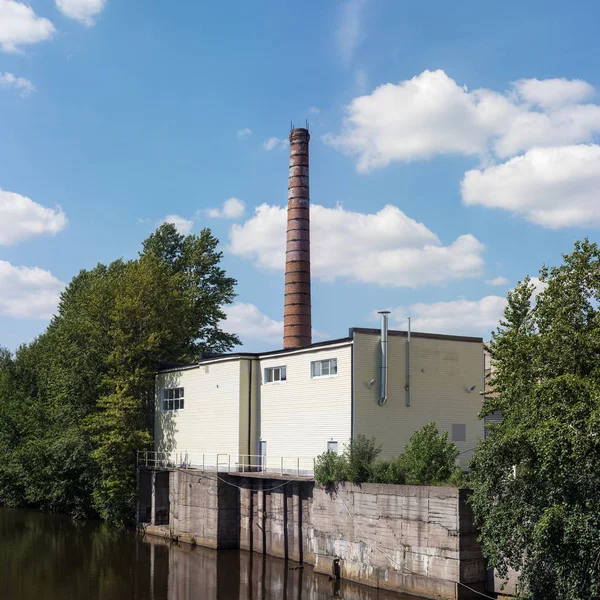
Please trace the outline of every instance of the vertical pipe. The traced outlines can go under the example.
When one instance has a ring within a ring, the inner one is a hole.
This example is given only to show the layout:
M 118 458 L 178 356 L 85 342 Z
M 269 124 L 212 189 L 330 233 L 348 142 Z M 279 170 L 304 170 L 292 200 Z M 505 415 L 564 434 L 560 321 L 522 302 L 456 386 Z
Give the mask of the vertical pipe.
M 408 327 L 406 349 L 407 362 L 406 366 L 407 370 L 406 377 L 406 405 L 407 407 L 411 406 L 411 317 L 408 317 Z
M 387 401 L 388 393 L 388 316 L 391 311 L 379 311 L 381 318 L 381 387 L 380 398 L 378 402 L 380 406 L 384 405 Z

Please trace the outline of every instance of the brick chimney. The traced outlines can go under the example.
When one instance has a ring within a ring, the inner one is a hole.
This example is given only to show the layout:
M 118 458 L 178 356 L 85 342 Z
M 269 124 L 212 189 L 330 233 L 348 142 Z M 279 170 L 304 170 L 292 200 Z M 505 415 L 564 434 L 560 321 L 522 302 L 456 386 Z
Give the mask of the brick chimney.
M 311 293 L 310 270 L 310 211 L 309 188 L 309 144 L 310 136 L 307 128 L 293 128 L 290 134 L 290 150 L 288 200 L 286 256 L 283 348 L 301 347 L 311 344 Z

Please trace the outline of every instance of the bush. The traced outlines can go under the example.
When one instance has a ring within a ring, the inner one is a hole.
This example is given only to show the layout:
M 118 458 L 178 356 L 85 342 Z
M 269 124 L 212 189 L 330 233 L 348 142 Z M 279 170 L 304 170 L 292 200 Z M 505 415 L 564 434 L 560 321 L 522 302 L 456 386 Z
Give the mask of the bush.
M 351 441 L 345 448 L 343 456 L 346 462 L 347 480 L 353 483 L 361 483 L 370 481 L 375 461 L 381 452 L 381 446 L 377 446 L 375 438 L 369 438 L 361 434 Z
M 369 482 L 374 483 L 378 483 L 401 484 L 405 483 L 405 476 L 403 471 L 401 470 L 398 458 L 390 460 L 380 460 L 374 463 L 371 476 Z
M 448 441 L 448 432 L 440 433 L 433 421 L 413 434 L 398 460 L 401 469 L 406 477 L 406 483 L 410 484 L 431 485 L 447 483 L 456 471 L 456 460 L 459 454 L 459 450 L 454 443 Z
M 321 485 L 326 486 L 330 486 L 337 482 L 346 480 L 346 465 L 344 457 L 329 450 L 316 458 L 314 473 L 315 481 Z

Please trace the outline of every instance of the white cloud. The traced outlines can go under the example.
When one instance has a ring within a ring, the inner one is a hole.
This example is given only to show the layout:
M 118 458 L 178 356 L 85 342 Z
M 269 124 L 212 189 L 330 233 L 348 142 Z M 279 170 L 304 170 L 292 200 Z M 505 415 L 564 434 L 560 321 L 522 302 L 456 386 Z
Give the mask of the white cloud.
M 553 229 L 570 226 L 600 226 L 600 145 L 579 145 L 553 148 L 538 148 L 528 151 L 525 155 L 514 158 L 505 163 L 480 170 L 471 170 L 466 173 L 461 184 L 463 202 L 467 205 L 477 204 L 492 208 L 502 208 L 539 225 Z
M 252 130 L 248 128 L 244 128 L 237 131 L 237 134 L 238 138 L 243 139 L 247 137 L 252 135 Z
M 170 223 L 174 225 L 180 234 L 186 235 L 190 234 L 193 226 L 193 221 L 184 218 L 178 215 L 168 215 L 163 219 L 162 223 Z
M 488 339 L 491 332 L 497 328 L 507 305 L 507 297 L 495 295 L 490 295 L 477 300 L 468 300 L 464 298 L 459 298 L 455 300 L 430 303 L 418 303 L 394 308 L 391 312 L 391 319 L 395 328 L 406 329 L 408 325 L 407 317 L 411 317 L 411 330 L 430 333 L 441 333 L 457 335 L 474 335 Z M 531 277 L 530 282 L 535 287 L 532 296 L 533 301 L 546 289 L 547 285 L 541 282 L 538 277 Z M 370 315 L 371 320 L 376 320 L 377 316 L 375 312 Z
M 35 87 L 31 81 L 22 77 L 17 77 L 11 73 L 6 72 L 4 73 L 0 73 L 0 88 L 11 88 L 21 90 L 21 96 L 26 97 L 35 91 Z
M 408 324 L 407 317 L 411 316 L 411 330 L 430 333 L 441 333 L 459 335 L 475 335 L 487 338 L 492 330 L 496 329 L 503 314 L 506 304 L 506 298 L 494 295 L 489 295 L 477 301 L 473 301 L 462 298 L 453 301 L 429 303 L 418 303 L 410 305 L 397 307 L 392 310 L 391 317 L 395 328 L 406 329 Z
M 2 292 L 0 296 L 0 315 L 15 317 L 33 317 L 49 319 L 56 310 L 61 293 L 65 285 L 48 271 L 35 267 L 16 267 L 5 261 L 0 260 L 0 288 Z
M 211 218 L 216 218 L 237 219 L 243 216 L 245 211 L 245 204 L 242 200 L 232 197 L 223 202 L 222 208 L 215 208 L 207 209 L 206 212 L 207 216 Z
M 344 0 L 340 8 L 340 13 L 339 24 L 336 33 L 336 41 L 340 55 L 346 64 L 350 62 L 363 38 L 362 25 L 364 17 L 364 13 L 368 0 Z
M 592 88 L 584 81 L 520 79 L 508 92 L 502 93 L 487 89 L 468 90 L 465 86 L 460 86 L 442 70 L 425 71 L 409 80 L 382 85 L 369 94 L 357 97 L 346 108 L 346 115 L 341 133 L 325 135 L 325 141 L 345 153 L 356 157 L 358 170 L 362 172 L 386 166 L 392 162 L 426 159 L 438 154 L 478 155 L 484 158 L 491 152 L 502 159 L 537 146 L 548 146 L 588 142 L 600 131 L 600 105 L 579 103 L 590 96 Z
M 492 279 L 484 281 L 487 285 L 496 286 L 503 286 L 509 284 L 509 280 L 506 277 L 502 276 L 498 276 Z
M 55 234 L 63 229 L 67 223 L 67 217 L 59 206 L 55 209 L 47 208 L 33 201 L 27 197 L 0 189 L 0 245 L 10 246 L 28 238 L 43 234 Z
M 274 320 L 260 312 L 256 306 L 248 303 L 237 302 L 225 308 L 226 320 L 222 321 L 220 325 L 224 331 L 238 335 L 243 341 L 250 340 L 255 340 L 262 341 L 266 343 L 281 343 L 283 335 L 283 322 Z
M 314 106 L 313 106 L 309 108 L 308 113 L 311 114 L 315 114 L 315 115 L 320 113 L 320 109 L 318 107 Z
M 289 146 L 289 140 L 285 139 L 280 139 L 276 137 L 271 137 L 263 143 L 263 148 L 267 151 L 273 150 L 277 148 L 281 149 Z
M 0 0 L 0 50 L 7 52 L 19 52 L 22 45 L 33 44 L 49 39 L 56 32 L 53 23 L 45 18 L 38 17 L 30 6 L 14 0 Z
M 105 7 L 107 0 L 55 0 L 56 6 L 61 13 L 68 17 L 76 20 L 88 26 L 94 25 L 94 19 Z
M 334 209 L 312 204 L 311 220 L 312 274 L 322 280 L 331 282 L 338 278 L 390 287 L 415 287 L 428 284 L 439 284 L 450 280 L 481 275 L 483 267 L 483 244 L 470 234 L 460 236 L 448 246 L 443 246 L 437 236 L 423 224 L 409 218 L 395 206 L 387 205 L 374 215 L 347 211 L 341 205 Z M 242 224 L 232 225 L 228 250 L 233 254 L 251 259 L 259 267 L 271 270 L 283 270 L 285 260 L 286 208 L 264 204 L 256 209 L 254 216 Z
M 534 79 L 523 79 L 515 82 L 514 87 L 517 93 L 520 95 L 524 102 L 539 106 L 542 108 L 555 108 L 566 105 L 576 104 L 588 99 L 594 95 L 594 88 L 587 82 L 580 80 L 568 80 L 564 78 L 557 78 L 555 79 L 542 80 Z

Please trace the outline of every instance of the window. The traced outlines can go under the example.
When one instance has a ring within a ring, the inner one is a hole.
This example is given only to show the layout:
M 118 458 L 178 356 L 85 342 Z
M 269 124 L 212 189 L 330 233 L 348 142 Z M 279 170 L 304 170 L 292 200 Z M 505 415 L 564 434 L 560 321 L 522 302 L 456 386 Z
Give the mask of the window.
M 338 442 L 333 440 L 327 442 L 327 451 L 329 452 L 338 453 Z
M 284 366 L 277 367 L 265 368 L 264 377 L 264 383 L 271 383 L 281 381 L 286 381 L 286 367 Z
M 452 424 L 452 442 L 466 442 L 466 424 Z
M 173 388 L 169 389 L 163 389 L 163 403 L 162 407 L 163 411 L 183 410 L 184 406 L 184 388 Z
M 337 375 L 337 358 L 311 362 L 311 377 L 315 378 L 318 377 L 332 376 Z

